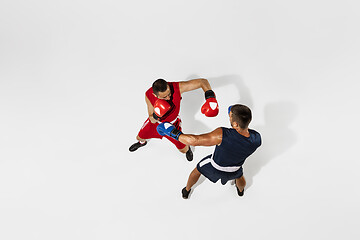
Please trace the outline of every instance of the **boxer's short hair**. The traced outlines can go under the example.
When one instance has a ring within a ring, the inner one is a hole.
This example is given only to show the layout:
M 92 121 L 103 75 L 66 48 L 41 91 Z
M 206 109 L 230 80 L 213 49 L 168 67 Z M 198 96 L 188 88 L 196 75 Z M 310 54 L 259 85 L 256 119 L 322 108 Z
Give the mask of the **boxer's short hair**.
M 231 107 L 231 112 L 233 113 L 232 118 L 233 121 L 237 123 L 240 127 L 242 129 L 246 129 L 251 121 L 252 119 L 252 114 L 250 108 L 244 105 L 238 104 L 236 104 Z
M 158 95 L 159 92 L 165 92 L 167 89 L 168 83 L 163 79 L 157 79 L 152 85 L 153 93 L 156 95 Z

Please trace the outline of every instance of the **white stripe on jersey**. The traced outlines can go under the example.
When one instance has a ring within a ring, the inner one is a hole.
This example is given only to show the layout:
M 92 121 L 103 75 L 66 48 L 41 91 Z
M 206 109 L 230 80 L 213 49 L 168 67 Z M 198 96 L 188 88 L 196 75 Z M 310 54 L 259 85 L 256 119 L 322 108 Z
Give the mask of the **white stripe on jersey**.
M 141 128 L 142 129 L 149 123 L 149 119 L 147 119 Z

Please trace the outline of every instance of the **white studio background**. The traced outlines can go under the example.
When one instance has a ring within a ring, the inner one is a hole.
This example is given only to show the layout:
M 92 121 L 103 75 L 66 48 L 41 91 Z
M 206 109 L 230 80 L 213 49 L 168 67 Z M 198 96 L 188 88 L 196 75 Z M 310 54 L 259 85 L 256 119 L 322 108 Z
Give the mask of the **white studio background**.
M 8 240 L 19 239 L 227 239 L 360 239 L 358 228 L 360 212 L 358 139 L 360 116 L 359 111 L 360 21 L 358 0 L 255 1 L 231 0 L 173 1 L 169 0 L 141 1 L 86 1 L 82 0 L 42 1 L 0 0 L 0 239 Z M 233 185 L 213 184 L 206 180 L 197 187 L 189 200 L 182 200 L 180 192 L 196 163 L 214 148 L 195 147 L 193 162 L 189 162 L 166 140 L 153 140 L 144 148 L 132 153 L 128 150 L 147 115 L 144 93 L 158 77 L 174 82 L 199 77 L 208 78 L 220 103 L 220 115 L 215 118 L 207 118 L 199 112 L 204 101 L 203 92 L 198 90 L 184 94 L 181 111 L 184 133 L 203 133 L 220 126 L 230 127 L 226 112 L 229 104 L 244 103 L 253 109 L 252 127 L 262 133 L 263 145 L 245 163 L 244 170 L 248 183 L 244 198 L 239 198 Z

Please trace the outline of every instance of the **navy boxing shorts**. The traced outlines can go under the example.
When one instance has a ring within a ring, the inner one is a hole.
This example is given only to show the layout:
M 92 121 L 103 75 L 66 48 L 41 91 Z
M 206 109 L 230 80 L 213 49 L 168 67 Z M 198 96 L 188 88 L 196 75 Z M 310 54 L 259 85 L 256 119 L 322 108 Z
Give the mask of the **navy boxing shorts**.
M 209 160 L 212 156 L 212 153 L 201 160 L 197 165 L 197 170 L 203 175 L 207 178 L 214 183 L 216 183 L 221 178 L 221 182 L 224 186 L 227 182 L 227 181 L 232 180 L 239 178 L 243 175 L 243 169 L 241 166 L 237 171 L 231 172 L 229 172 L 221 171 L 215 168 Z

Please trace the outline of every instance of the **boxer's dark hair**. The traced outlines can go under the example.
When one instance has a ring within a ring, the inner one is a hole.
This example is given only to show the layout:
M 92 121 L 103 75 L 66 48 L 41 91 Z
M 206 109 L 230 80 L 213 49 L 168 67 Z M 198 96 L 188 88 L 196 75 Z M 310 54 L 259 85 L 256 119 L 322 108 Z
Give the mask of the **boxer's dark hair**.
M 247 107 L 247 106 L 239 104 L 236 104 L 231 107 L 231 112 L 233 113 L 232 118 L 233 121 L 237 123 L 240 127 L 242 129 L 246 129 L 251 121 L 252 119 L 252 114 L 250 108 Z
M 152 85 L 153 93 L 156 95 L 158 95 L 159 92 L 165 92 L 167 89 L 168 83 L 163 79 L 157 79 Z

